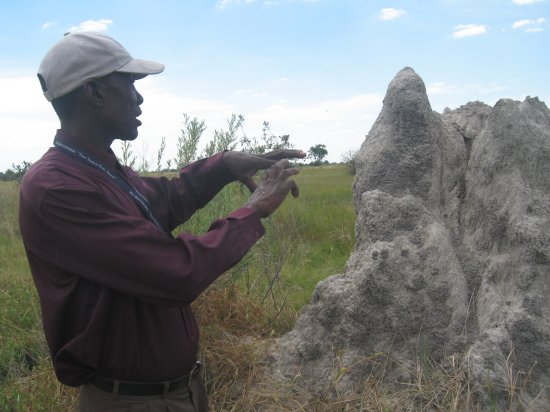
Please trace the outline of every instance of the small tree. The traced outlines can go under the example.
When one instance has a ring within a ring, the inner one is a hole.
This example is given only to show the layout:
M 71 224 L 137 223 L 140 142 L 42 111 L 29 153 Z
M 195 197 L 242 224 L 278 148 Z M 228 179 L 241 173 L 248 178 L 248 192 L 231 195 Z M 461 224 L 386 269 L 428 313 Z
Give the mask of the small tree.
M 24 161 L 18 165 L 12 164 L 13 170 L 14 168 L 16 180 L 20 182 L 25 174 L 29 169 L 32 165 L 32 163 L 30 162 Z
M 318 144 L 309 148 L 308 157 L 313 160 L 312 164 L 316 165 L 320 165 L 325 157 L 328 155 L 328 152 L 325 145 L 323 144 Z
M 356 173 L 356 158 L 358 151 L 358 149 L 351 149 L 342 155 L 342 161 L 345 165 L 348 173 L 351 175 L 355 175 Z
M 264 121 L 262 125 L 262 135 L 260 139 L 254 137 L 250 139 L 243 133 L 243 137 L 241 138 L 240 145 L 242 151 L 255 154 L 262 154 L 279 149 L 289 149 L 293 148 L 293 144 L 290 143 L 290 135 L 275 136 L 270 129 L 269 122 Z
M 213 139 L 207 144 L 204 150 L 204 155 L 207 157 L 226 150 L 234 150 L 238 143 L 237 136 L 237 132 L 244 121 L 244 117 L 241 115 L 232 114 L 230 119 L 228 121 L 228 131 L 220 130 L 215 130 Z
M 147 142 L 146 141 L 142 141 L 141 147 L 140 160 L 139 158 L 138 172 L 141 173 L 145 173 L 149 171 L 149 169 L 151 161 L 149 157 L 148 158 L 149 152 L 149 146 Z
M 199 119 L 195 117 L 191 120 L 188 114 L 184 113 L 184 120 L 180 135 L 177 142 L 177 156 L 174 160 L 176 168 L 180 169 L 189 164 L 196 159 L 199 141 L 206 127 L 204 120 L 199 121 Z
M 0 180 L 5 181 L 10 181 L 14 180 L 20 182 L 23 177 L 30 167 L 31 167 L 32 163 L 25 161 L 21 162 L 23 163 L 17 164 L 12 164 L 11 168 L 9 168 L 4 172 L 0 172 Z
M 161 141 L 159 149 L 157 153 L 157 172 L 161 172 L 162 168 L 162 160 L 166 146 L 166 143 L 164 135 L 161 139 Z
M 132 148 L 131 147 L 131 142 L 126 140 L 121 141 L 122 156 L 119 160 L 124 166 L 128 166 L 132 168 L 133 168 L 135 164 L 137 159 L 133 152 Z

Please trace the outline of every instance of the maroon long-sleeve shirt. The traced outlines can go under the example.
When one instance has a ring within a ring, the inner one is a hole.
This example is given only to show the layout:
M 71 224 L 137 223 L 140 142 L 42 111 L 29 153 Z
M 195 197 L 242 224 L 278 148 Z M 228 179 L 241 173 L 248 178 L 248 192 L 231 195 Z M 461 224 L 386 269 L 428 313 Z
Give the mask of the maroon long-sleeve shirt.
M 40 298 L 45 335 L 58 379 L 67 385 L 76 386 L 86 383 L 96 376 L 135 381 L 164 381 L 179 378 L 191 369 L 197 355 L 199 331 L 189 304 L 214 280 L 240 260 L 264 232 L 260 219 L 252 209 L 244 207 L 213 223 L 206 234 L 198 236 L 183 233 L 173 239 L 148 220 L 132 198 L 103 172 L 53 147 L 27 172 L 21 184 L 20 203 L 20 227 L 32 274 Z M 103 151 L 91 145 L 83 145 L 65 133 L 58 131 L 56 139 L 86 153 L 131 184 L 149 200 L 151 209 L 163 226 L 171 230 L 185 221 L 199 208 L 203 206 L 224 186 L 235 179 L 224 163 L 221 154 L 196 162 L 181 170 L 179 178 L 173 179 L 141 177 L 129 168 L 120 165 L 112 151 Z

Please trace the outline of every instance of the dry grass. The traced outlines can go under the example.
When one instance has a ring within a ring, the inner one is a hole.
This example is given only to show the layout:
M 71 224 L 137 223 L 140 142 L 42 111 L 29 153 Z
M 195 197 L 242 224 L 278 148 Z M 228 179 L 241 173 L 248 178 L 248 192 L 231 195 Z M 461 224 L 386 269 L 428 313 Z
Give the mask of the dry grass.
M 456 356 L 450 357 L 443 363 L 437 363 L 431 360 L 418 359 L 409 374 L 414 378 L 409 382 L 388 382 L 384 373 L 395 361 L 381 353 L 365 360 L 379 365 L 353 394 L 341 394 L 336 397 L 315 395 L 295 382 L 284 382 L 266 374 L 270 360 L 269 349 L 272 336 L 279 333 L 264 321 L 267 317 L 266 310 L 257 300 L 245 295 L 238 289 L 213 288 L 198 301 L 195 308 L 203 332 L 201 355 L 205 363 L 205 379 L 210 396 L 212 411 L 310 411 L 314 412 L 353 411 L 470 411 L 482 410 L 476 403 L 476 397 L 466 369 Z M 327 393 L 336 393 L 337 383 L 346 371 L 335 364 L 334 381 Z M 295 316 L 288 312 L 284 316 Z
M 78 389 L 68 387 L 59 383 L 54 374 L 50 359 L 44 355 L 41 359 L 39 364 L 26 373 L 27 375 L 16 380 L 11 380 L 9 385 L 5 386 L 0 394 L 0 410 L 5 411 L 37 412 L 48 411 L 75 411 L 78 403 Z
M 375 353 L 361 361 L 372 365 L 372 374 L 359 384 L 352 393 L 338 393 L 338 384 L 348 369 L 338 362 L 338 355 L 335 360 L 332 384 L 325 391 L 326 395 L 315 394 L 300 385 L 299 378 L 294 381 L 284 381 L 272 375 L 269 366 L 272 361 L 273 339 L 286 331 L 267 322 L 273 309 L 262 303 L 260 299 L 246 294 L 239 288 L 214 286 L 194 306 L 202 330 L 201 355 L 205 363 L 205 377 L 212 411 L 296 411 L 319 412 L 372 411 L 384 412 L 395 411 L 531 411 L 538 410 L 525 402 L 530 374 L 517 373 L 509 364 L 509 382 L 500 388 L 491 388 L 474 382 L 462 355 L 449 356 L 442 361 L 436 362 L 427 355 L 422 354 L 406 368 L 401 364 L 401 378 L 396 378 L 391 372 L 399 362 L 384 353 Z M 287 311 L 280 315 L 282 324 L 292 324 L 297 314 Z M 502 393 L 509 398 L 503 402 Z M 491 394 L 499 398 L 491 399 Z

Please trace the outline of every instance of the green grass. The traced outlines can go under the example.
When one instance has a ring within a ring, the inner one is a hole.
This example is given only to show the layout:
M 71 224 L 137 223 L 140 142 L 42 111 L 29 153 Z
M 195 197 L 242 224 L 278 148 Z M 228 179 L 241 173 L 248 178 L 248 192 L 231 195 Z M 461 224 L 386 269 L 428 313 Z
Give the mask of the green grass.
M 343 166 L 303 167 L 301 173 L 294 178 L 300 189 L 300 196 L 296 198 L 289 197 L 271 218 L 262 221 L 266 229 L 266 234 L 243 260 L 243 261 L 226 275 L 225 282 L 235 282 L 247 292 L 262 296 L 271 291 L 269 286 L 276 283 L 279 293 L 283 294 L 288 305 L 296 311 L 309 301 L 314 287 L 321 280 L 332 274 L 342 273 L 354 243 L 354 213 L 351 188 L 353 179 Z M 221 192 L 214 201 L 196 213 L 190 221 L 183 225 L 182 229 L 196 234 L 205 232 L 212 220 L 224 216 L 244 204 L 249 195 L 247 189 L 238 185 L 231 185 Z
M 18 376 L 25 371 L 27 365 L 33 365 L 37 362 L 42 330 L 40 321 L 37 294 L 32 284 L 26 259 L 17 224 L 18 192 L 18 186 L 13 183 L 5 183 L 0 188 L 0 349 L 0 377 Z
M 215 284 L 202 300 L 214 300 L 227 309 L 228 301 L 237 298 L 234 320 L 237 324 L 233 333 L 263 336 L 282 334 L 292 326 L 296 313 L 309 299 L 316 283 L 330 274 L 341 273 L 353 246 L 354 215 L 351 196 L 352 177 L 347 175 L 343 167 L 303 168 L 295 178 L 300 188 L 300 198 L 289 198 L 271 218 L 264 220 L 266 234 L 242 261 Z M 0 182 L 0 411 L 23 410 L 63 410 L 75 405 L 75 391 L 57 383 L 51 367 L 41 325 L 39 303 L 27 262 L 18 226 L 18 185 L 14 182 Z M 232 184 L 225 189 L 209 204 L 179 229 L 198 234 L 206 231 L 213 220 L 225 216 L 245 203 L 249 195 L 248 190 L 239 184 Z M 228 320 L 227 316 L 210 314 L 204 324 L 206 340 L 210 335 L 214 341 Z M 197 302 L 197 310 L 205 312 L 207 306 Z M 208 351 L 209 344 L 203 341 L 203 347 Z M 219 347 L 217 353 L 223 353 L 224 349 Z M 220 316 L 218 323 L 211 320 Z M 237 321 L 244 312 L 245 318 Z
M 30 378 L 40 370 L 47 370 L 52 375 L 51 369 L 42 329 L 38 297 L 32 281 L 17 223 L 18 207 L 18 185 L 13 182 L 1 182 L 0 187 L 0 410 L 5 411 L 19 410 L 24 411 L 33 410 L 33 404 L 42 405 L 38 410 L 56 410 L 46 408 L 45 400 L 59 404 L 58 398 L 52 398 L 51 394 L 36 388 L 39 381 Z M 36 396 L 29 397 L 29 393 L 35 393 Z M 49 380 L 55 384 L 54 380 Z

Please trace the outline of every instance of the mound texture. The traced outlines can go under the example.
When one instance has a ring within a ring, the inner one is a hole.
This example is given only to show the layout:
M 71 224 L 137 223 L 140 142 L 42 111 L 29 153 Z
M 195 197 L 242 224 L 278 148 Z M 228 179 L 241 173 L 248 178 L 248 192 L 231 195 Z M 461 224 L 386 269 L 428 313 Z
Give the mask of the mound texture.
M 477 101 L 441 114 L 432 111 L 422 79 L 410 68 L 403 68 L 390 83 L 381 112 L 356 157 L 357 172 L 353 188 L 356 211 L 356 246 L 343 275 L 333 276 L 318 284 L 310 303 L 299 318 L 294 329 L 281 339 L 275 357 L 275 370 L 283 379 L 297 381 L 317 393 L 360 391 L 365 379 L 383 369 L 387 383 L 413 381 L 412 370 L 419 359 L 428 357 L 442 363 L 451 358 L 460 359 L 475 384 L 481 400 L 505 400 L 511 384 L 525 383 L 519 402 L 523 405 L 550 405 L 550 178 L 550 112 L 543 102 L 529 97 L 523 102 L 501 99 L 493 108 Z

